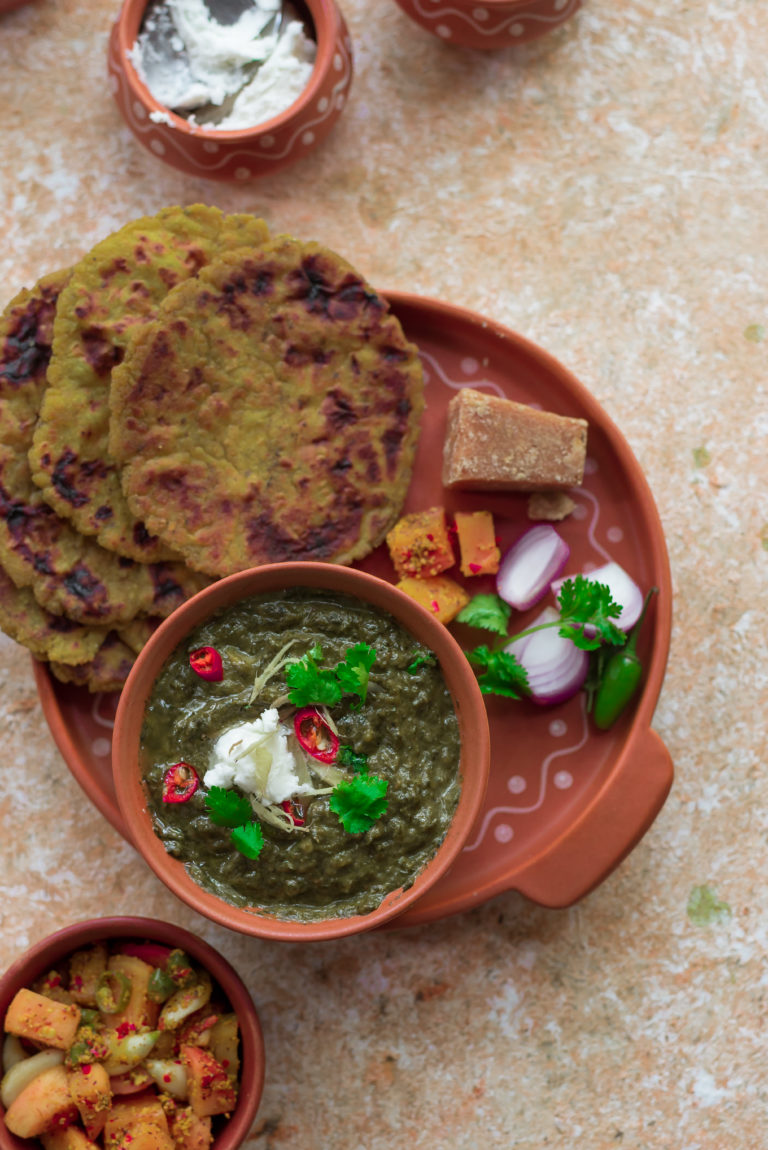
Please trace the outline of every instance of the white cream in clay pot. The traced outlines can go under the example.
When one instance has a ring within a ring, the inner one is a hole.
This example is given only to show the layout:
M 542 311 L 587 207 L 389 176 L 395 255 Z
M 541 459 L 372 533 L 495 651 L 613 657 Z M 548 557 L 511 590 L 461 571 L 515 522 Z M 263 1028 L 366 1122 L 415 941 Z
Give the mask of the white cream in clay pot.
M 310 79 L 316 56 L 317 44 L 307 36 L 302 21 L 280 0 L 209 0 L 210 8 L 205 0 L 160 0 L 148 6 L 139 35 L 130 54 L 137 72 L 157 102 L 187 119 L 191 125 L 215 131 L 248 129 L 265 122 L 287 110 L 298 99 Z M 152 120 L 168 119 L 166 113 L 153 113 Z

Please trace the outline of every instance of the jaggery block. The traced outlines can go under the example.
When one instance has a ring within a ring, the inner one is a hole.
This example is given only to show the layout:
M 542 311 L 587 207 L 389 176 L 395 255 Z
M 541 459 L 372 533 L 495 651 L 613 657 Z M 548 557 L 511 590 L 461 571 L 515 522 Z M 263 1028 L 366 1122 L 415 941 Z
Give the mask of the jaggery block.
M 443 461 L 443 483 L 445 487 L 472 490 L 496 490 L 517 491 L 558 490 L 579 485 L 583 480 L 588 426 L 585 420 L 542 411 L 519 403 L 464 387 L 449 402 Z
M 386 539 L 390 554 L 398 577 L 422 578 L 437 575 L 454 565 L 455 558 L 447 528 L 444 509 L 440 506 L 404 515 L 387 534 Z
M 490 511 L 464 512 L 458 511 L 454 514 L 460 553 L 460 569 L 463 575 L 468 576 L 487 574 L 494 574 L 498 571 L 500 560 L 500 552 L 496 542 L 494 522 Z
M 439 621 L 447 624 L 458 614 L 469 601 L 470 597 L 463 587 L 447 576 L 441 575 L 422 579 L 407 577 L 398 582 L 397 587 L 434 614 Z

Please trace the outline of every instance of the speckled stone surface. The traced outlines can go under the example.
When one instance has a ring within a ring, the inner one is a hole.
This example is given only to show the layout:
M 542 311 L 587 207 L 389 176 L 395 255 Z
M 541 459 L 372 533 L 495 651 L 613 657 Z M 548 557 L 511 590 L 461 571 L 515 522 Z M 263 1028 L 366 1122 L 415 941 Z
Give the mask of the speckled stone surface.
M 323 241 L 342 252 L 378 286 L 444 298 L 500 320 L 542 345 L 578 375 L 623 430 L 649 478 L 665 528 L 674 575 L 675 623 L 668 673 L 654 722 L 676 765 L 676 786 L 649 833 L 601 887 L 568 911 L 543 910 L 512 891 L 467 914 L 429 926 L 303 948 L 243 939 L 197 918 L 173 897 L 83 796 L 47 733 L 27 656 L 8 639 L 0 640 L 3 759 L 0 769 L 0 967 L 5 968 L 32 942 L 73 919 L 112 912 L 156 915 L 196 930 L 222 950 L 246 978 L 262 1016 L 268 1056 L 266 1088 L 248 1147 L 312 1150 L 501 1150 L 541 1146 L 667 1150 L 753 1150 L 767 1141 L 768 811 L 766 691 L 768 658 L 768 502 L 765 458 L 768 321 L 766 13 L 760 0 L 588 0 L 572 22 L 536 43 L 487 55 L 456 50 L 420 31 L 389 0 L 342 0 L 354 44 L 356 72 L 347 110 L 326 144 L 300 166 L 254 185 L 230 187 L 178 175 L 139 147 L 121 121 L 105 85 L 106 39 L 115 10 L 103 0 L 35 0 L 0 18 L 0 89 L 4 118 L 0 181 L 0 303 L 130 219 L 170 203 L 201 201 L 262 214 L 273 229 Z

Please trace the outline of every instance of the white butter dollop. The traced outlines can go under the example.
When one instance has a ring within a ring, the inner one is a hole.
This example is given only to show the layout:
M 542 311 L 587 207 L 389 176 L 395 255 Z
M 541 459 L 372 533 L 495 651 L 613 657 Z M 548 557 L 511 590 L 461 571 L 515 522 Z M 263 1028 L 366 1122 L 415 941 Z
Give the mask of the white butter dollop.
M 257 719 L 231 727 L 218 738 L 213 749 L 210 768 L 205 773 L 203 782 L 206 787 L 217 786 L 229 788 L 233 785 L 267 803 L 278 804 L 295 795 L 312 793 L 311 785 L 301 783 L 298 776 L 296 759 L 287 744 L 289 729 L 280 723 L 277 709 L 272 708 L 264 711 Z
M 281 9 L 283 0 L 255 0 L 232 25 L 216 21 L 203 0 L 165 0 L 160 9 L 150 9 L 143 28 L 129 54 L 137 72 L 159 104 L 178 113 L 190 113 L 195 109 L 218 107 L 228 100 L 231 104 L 222 121 L 200 124 L 208 130 L 235 130 L 257 126 L 286 110 L 299 96 L 311 78 L 317 47 L 306 35 L 299 19 L 284 19 L 278 31 L 275 16 Z M 194 114 L 188 114 L 189 122 L 196 123 Z

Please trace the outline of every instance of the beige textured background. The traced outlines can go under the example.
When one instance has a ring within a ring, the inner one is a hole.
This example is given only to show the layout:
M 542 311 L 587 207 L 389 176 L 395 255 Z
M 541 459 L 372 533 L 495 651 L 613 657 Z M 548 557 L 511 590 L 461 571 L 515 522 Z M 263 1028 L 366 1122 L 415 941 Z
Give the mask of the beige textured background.
M 379 287 L 411 290 L 469 306 L 520 331 L 558 357 L 591 389 L 625 433 L 649 478 L 667 534 L 675 581 L 675 626 L 668 674 L 654 724 L 677 764 L 676 786 L 653 828 L 617 872 L 577 907 L 559 912 L 537 908 L 512 892 L 471 913 L 432 926 L 304 948 L 245 940 L 201 921 L 176 901 L 86 801 L 55 748 L 41 716 L 28 659 L 8 640 L 0 638 L 0 967 L 5 968 L 31 942 L 72 919 L 111 912 L 148 913 L 195 928 L 223 950 L 247 979 L 261 1014 L 268 1052 L 266 1088 L 249 1148 L 458 1150 L 557 1147 L 744 1150 L 768 1145 L 766 1054 L 768 811 L 766 748 L 768 505 L 765 456 L 768 305 L 768 81 L 768 17 L 763 0 L 590 0 L 567 26 L 532 45 L 484 55 L 449 48 L 416 28 L 390 0 L 341 0 L 354 42 L 356 73 L 346 113 L 324 147 L 299 167 L 247 187 L 231 188 L 178 175 L 138 147 L 122 123 L 105 87 L 106 37 L 116 9 L 102 0 L 36 0 L 0 20 L 0 97 L 4 120 L 0 156 L 0 306 L 43 273 L 68 262 L 121 223 L 168 203 L 201 201 L 264 215 L 272 228 L 322 240 L 345 254 Z M 709 891 L 707 915 L 689 912 L 693 890 Z

